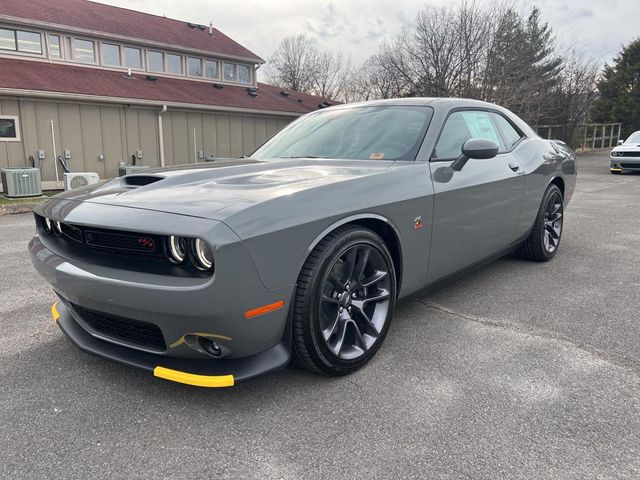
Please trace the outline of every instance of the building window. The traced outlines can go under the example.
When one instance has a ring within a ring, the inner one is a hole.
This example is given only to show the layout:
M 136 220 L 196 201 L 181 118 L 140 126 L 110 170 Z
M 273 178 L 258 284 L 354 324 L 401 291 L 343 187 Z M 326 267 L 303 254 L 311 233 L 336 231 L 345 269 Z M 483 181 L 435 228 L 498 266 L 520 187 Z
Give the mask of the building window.
M 18 31 L 6 29 L 0 29 L 0 49 L 7 50 L 18 51 L 26 53 L 31 53 L 42 54 L 41 34 L 36 32 Z
M 17 116 L 0 116 L 0 141 L 21 141 L 20 135 L 19 122 Z
M 183 73 L 182 56 L 174 54 L 167 54 L 167 72 L 173 74 L 182 75 Z
M 113 66 L 121 66 L 121 61 L 120 46 L 112 44 L 102 43 L 102 61 L 104 65 Z
M 218 62 L 216 61 L 209 60 L 205 60 L 204 64 L 205 68 L 205 77 L 215 79 L 219 77 L 218 70 Z
M 147 51 L 147 60 L 148 70 L 154 72 L 164 72 L 164 55 L 162 52 L 152 51 Z
M 0 29 L 0 49 L 7 50 L 11 50 L 16 51 L 16 45 L 15 32 L 12 30 Z
M 236 64 L 228 63 L 224 63 L 224 80 L 229 81 L 237 81 L 237 77 Z
M 79 62 L 90 63 L 96 63 L 95 46 L 93 41 L 77 39 L 75 37 L 72 41 L 72 51 L 73 59 Z
M 245 84 L 249 84 L 252 82 L 251 75 L 251 70 L 249 66 L 245 65 L 238 65 L 238 76 L 239 82 Z
M 16 32 L 17 37 L 17 41 L 18 51 L 27 53 L 31 53 L 42 54 L 42 50 L 41 35 L 40 33 L 21 31 Z
M 56 35 L 49 35 L 49 50 L 51 58 L 56 59 L 62 59 L 62 52 L 60 44 L 61 40 L 60 36 Z
M 141 50 L 137 48 L 128 47 L 124 47 L 124 54 L 125 66 L 131 68 L 142 69 L 142 61 Z
M 201 77 L 202 75 L 202 61 L 201 59 L 189 57 L 188 60 L 188 75 L 190 76 L 197 77 Z

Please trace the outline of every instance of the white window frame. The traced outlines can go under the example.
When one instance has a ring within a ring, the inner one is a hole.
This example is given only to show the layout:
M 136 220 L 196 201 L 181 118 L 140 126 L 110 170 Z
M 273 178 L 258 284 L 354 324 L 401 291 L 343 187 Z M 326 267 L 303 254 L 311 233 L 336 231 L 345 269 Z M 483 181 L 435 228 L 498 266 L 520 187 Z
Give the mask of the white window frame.
M 44 31 L 32 30 L 20 28 L 10 25 L 0 24 L 0 29 L 12 31 L 14 36 L 15 49 L 0 49 L 0 54 L 5 55 L 27 56 L 33 58 L 47 58 L 47 49 L 45 44 L 46 42 L 45 37 L 46 35 Z M 29 33 L 35 33 L 40 35 L 41 49 L 41 53 L 22 51 L 18 49 L 17 31 Z
M 252 85 L 254 84 L 253 77 L 253 69 L 250 65 L 241 63 L 236 65 L 236 72 L 237 82 L 241 84 L 242 85 Z M 245 67 L 248 69 L 249 73 L 249 80 L 246 84 L 240 80 L 240 67 Z
M 19 116 L 7 115 L 0 115 L 0 120 L 13 120 L 15 125 L 16 135 L 15 137 L 9 138 L 4 137 L 0 137 L 0 142 L 21 142 L 21 134 L 20 127 Z
M 203 78 L 204 76 L 205 70 L 204 65 L 204 61 L 205 60 L 200 57 L 188 56 L 186 56 L 186 63 L 185 61 L 186 67 L 185 74 L 187 77 L 194 78 Z M 189 62 L 191 60 L 198 60 L 200 63 L 200 75 L 191 75 L 189 71 L 190 67 Z
M 44 47 L 43 37 L 44 35 L 42 31 L 38 31 L 19 29 L 14 29 L 15 33 L 16 45 L 16 52 L 23 54 L 30 55 L 39 56 L 43 56 L 45 48 Z M 35 34 L 39 35 L 40 39 L 40 52 L 32 52 L 20 50 L 18 36 L 18 32 L 28 33 Z
M 58 33 L 54 33 L 46 32 L 46 56 L 53 61 L 60 62 L 66 61 L 64 38 L 64 35 Z M 53 57 L 51 53 L 51 37 L 58 37 L 59 41 L 60 57 L 58 58 Z
M 151 74 L 158 73 L 166 73 L 166 52 L 162 50 L 145 49 L 146 65 L 146 71 Z M 160 53 L 162 56 L 162 71 L 151 70 L 150 66 L 149 57 L 149 53 Z
M 121 56 L 122 60 L 121 64 L 122 68 L 126 69 L 130 68 L 134 71 L 140 71 L 147 72 L 146 65 L 146 49 L 142 47 L 125 44 L 121 44 Z M 138 50 L 140 55 L 140 67 L 128 67 L 126 64 L 126 58 L 125 49 L 133 49 Z
M 100 64 L 106 67 L 122 68 L 124 66 L 123 57 L 123 45 L 119 43 L 111 42 L 100 42 Z M 114 46 L 118 47 L 119 55 L 119 64 L 117 65 L 106 64 L 104 54 L 105 49 L 105 45 Z
M 165 68 L 164 72 L 168 75 L 180 77 L 188 76 L 185 67 L 185 57 L 183 54 L 164 51 Z M 170 72 L 169 69 L 169 56 L 174 56 L 180 58 L 181 72 L 180 73 Z
M 219 80 L 221 77 L 221 66 L 222 62 L 220 60 L 208 58 L 204 58 L 203 61 L 203 69 L 202 67 L 203 78 L 204 78 L 208 80 Z M 212 77 L 208 77 L 206 74 L 206 63 L 207 61 L 216 63 L 216 76 Z
M 100 43 L 95 40 L 87 38 L 79 37 L 68 36 L 67 39 L 70 39 L 70 49 L 71 57 L 70 61 L 76 63 L 80 64 L 93 65 L 100 65 L 101 55 L 101 50 L 99 47 Z M 85 41 L 93 43 L 94 61 L 85 61 L 77 59 L 75 53 L 74 41 Z

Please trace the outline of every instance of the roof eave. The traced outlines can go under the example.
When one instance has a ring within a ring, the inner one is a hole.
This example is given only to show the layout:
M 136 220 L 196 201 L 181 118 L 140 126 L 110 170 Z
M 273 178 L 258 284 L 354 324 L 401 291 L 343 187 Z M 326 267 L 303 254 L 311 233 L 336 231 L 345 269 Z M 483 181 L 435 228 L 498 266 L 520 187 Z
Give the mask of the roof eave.
M 171 108 L 194 110 L 212 111 L 228 113 L 249 114 L 254 114 L 287 117 L 298 117 L 304 114 L 303 112 L 284 111 L 224 106 L 165 101 L 159 100 L 130 98 L 60 92 L 55 92 L 36 90 L 5 88 L 0 88 L 0 95 L 23 97 L 40 98 L 52 100 L 75 101 L 133 105 L 147 107 L 155 107 L 160 108 L 165 105 Z

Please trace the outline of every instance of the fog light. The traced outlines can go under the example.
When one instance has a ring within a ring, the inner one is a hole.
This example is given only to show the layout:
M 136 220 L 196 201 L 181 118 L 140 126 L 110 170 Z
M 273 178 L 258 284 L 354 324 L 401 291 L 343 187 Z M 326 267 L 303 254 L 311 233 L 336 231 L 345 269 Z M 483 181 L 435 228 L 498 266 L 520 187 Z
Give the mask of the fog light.
M 205 337 L 199 336 L 198 339 L 201 348 L 208 354 L 212 356 L 217 357 L 221 356 L 222 351 L 218 344 L 214 341 L 210 339 Z

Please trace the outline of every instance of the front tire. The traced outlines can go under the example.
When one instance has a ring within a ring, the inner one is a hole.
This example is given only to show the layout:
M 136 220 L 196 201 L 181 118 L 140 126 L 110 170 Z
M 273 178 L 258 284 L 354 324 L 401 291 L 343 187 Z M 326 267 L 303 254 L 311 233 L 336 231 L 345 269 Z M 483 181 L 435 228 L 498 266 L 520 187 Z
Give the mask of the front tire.
M 518 256 L 525 259 L 538 262 L 545 262 L 551 260 L 557 252 L 560 243 L 563 227 L 563 198 L 561 190 L 555 184 L 551 184 L 547 189 L 544 195 L 532 230 L 529 236 L 518 249 L 516 252 Z
M 610 170 L 610 173 L 614 175 L 618 175 L 622 173 L 620 170 Z
M 396 281 L 394 265 L 386 245 L 378 235 L 367 229 L 356 226 L 345 226 L 337 229 L 322 240 L 310 254 L 299 275 L 293 309 L 293 335 L 292 358 L 297 365 L 314 372 L 335 376 L 348 374 L 361 367 L 373 356 L 384 340 L 389 327 L 396 300 Z

